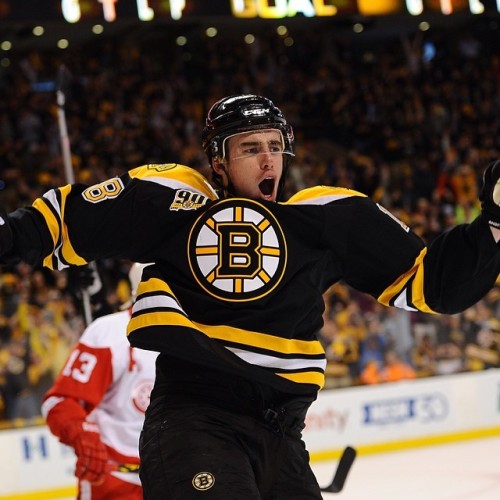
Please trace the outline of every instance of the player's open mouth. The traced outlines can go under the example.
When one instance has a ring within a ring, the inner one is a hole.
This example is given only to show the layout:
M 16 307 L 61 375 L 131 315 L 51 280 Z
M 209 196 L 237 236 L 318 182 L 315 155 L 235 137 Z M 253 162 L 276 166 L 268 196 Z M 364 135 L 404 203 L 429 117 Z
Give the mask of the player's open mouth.
M 275 180 L 274 178 L 269 177 L 260 182 L 259 187 L 259 188 L 263 195 L 267 197 L 273 194 L 274 190 Z

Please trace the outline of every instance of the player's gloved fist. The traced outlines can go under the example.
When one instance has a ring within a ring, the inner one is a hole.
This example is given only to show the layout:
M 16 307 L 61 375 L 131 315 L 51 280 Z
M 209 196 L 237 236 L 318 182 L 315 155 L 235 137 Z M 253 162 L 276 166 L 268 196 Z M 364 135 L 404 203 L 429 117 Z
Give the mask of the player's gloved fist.
M 500 229 L 500 159 L 486 167 L 483 178 L 483 185 L 479 197 L 481 202 L 483 215 L 490 226 Z
M 96 426 L 87 423 L 83 423 L 81 432 L 77 434 L 72 443 L 77 457 L 76 469 L 75 474 L 80 480 L 86 480 L 94 484 L 99 484 L 103 482 L 107 473 L 109 472 L 110 468 L 108 461 L 108 454 L 105 446 L 101 441 L 99 433 Z
M 97 269 L 95 262 L 91 262 L 85 266 L 71 267 L 68 270 L 68 275 L 71 285 L 80 288 L 86 289 L 91 296 L 96 295 L 102 288 L 103 284 Z
M 12 249 L 13 243 L 13 234 L 8 219 L 7 215 L 0 207 L 0 256 L 7 253 Z

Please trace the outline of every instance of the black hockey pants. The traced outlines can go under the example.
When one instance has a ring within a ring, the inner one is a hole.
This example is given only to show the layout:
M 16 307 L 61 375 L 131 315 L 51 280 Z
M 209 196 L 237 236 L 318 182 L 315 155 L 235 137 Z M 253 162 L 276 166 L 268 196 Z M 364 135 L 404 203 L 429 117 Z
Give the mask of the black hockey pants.
M 196 402 L 172 402 L 171 398 L 161 396 L 154 399 L 148 409 L 140 443 L 141 464 L 140 475 L 143 486 L 145 500 L 322 500 L 319 486 L 309 464 L 309 456 L 301 437 L 305 415 L 310 402 L 293 400 L 277 408 L 263 408 L 254 414 L 234 412 L 229 408 Z

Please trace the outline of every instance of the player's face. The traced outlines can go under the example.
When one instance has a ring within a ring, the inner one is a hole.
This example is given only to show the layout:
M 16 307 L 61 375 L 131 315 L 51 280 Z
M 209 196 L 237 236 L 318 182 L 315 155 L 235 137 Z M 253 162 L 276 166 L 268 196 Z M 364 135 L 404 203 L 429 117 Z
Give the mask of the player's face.
M 242 133 L 229 137 L 225 145 L 226 153 L 224 162 L 225 170 L 221 172 L 225 183 L 229 179 L 233 186 L 237 196 L 258 200 L 276 201 L 279 181 L 283 170 L 283 139 L 280 131 L 275 129 Z

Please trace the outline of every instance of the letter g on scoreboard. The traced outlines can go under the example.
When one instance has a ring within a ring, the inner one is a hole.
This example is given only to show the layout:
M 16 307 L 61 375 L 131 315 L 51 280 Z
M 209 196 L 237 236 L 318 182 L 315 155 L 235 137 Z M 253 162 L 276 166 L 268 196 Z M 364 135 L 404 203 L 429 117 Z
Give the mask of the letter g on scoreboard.
M 198 284 L 209 294 L 225 301 L 239 302 L 256 300 L 268 294 L 277 287 L 283 277 L 287 262 L 287 246 L 283 231 L 273 214 L 261 204 L 251 200 L 232 198 L 214 204 L 197 219 L 190 233 L 188 243 L 188 255 L 190 268 Z

